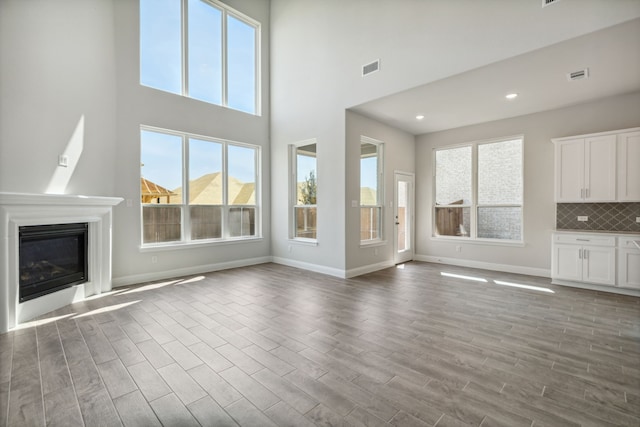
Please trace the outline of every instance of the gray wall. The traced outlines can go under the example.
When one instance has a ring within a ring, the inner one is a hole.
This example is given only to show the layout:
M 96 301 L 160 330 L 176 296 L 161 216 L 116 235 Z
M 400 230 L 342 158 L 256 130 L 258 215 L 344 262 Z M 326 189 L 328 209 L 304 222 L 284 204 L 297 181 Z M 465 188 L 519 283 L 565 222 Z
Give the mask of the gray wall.
M 148 88 L 139 85 L 139 9 L 137 0 L 0 0 L 0 191 L 13 192 L 44 193 L 52 189 L 58 193 L 124 197 L 131 202 L 115 207 L 113 229 L 113 278 L 116 285 L 268 259 L 270 246 L 269 54 L 270 46 L 269 1 L 229 0 L 224 2 L 262 23 L 262 116 L 258 117 Z M 145 252 L 140 250 L 140 153 L 139 128 L 141 124 L 154 126 L 255 144 L 262 146 L 262 215 L 264 239 L 254 242 L 193 246 L 188 249 Z M 58 155 L 70 149 L 70 168 L 57 167 Z M 157 257 L 157 263 L 151 263 L 152 256 Z
M 130 208 L 125 202 L 116 208 L 114 218 L 114 241 L 113 274 L 116 284 L 135 282 L 154 278 L 214 269 L 224 265 L 241 265 L 245 262 L 259 261 L 270 255 L 270 189 L 269 170 L 270 154 L 268 138 L 269 120 L 269 3 L 249 0 L 230 0 L 225 3 L 260 22 L 262 26 L 262 116 L 255 116 L 191 99 L 174 95 L 139 85 L 139 10 L 137 1 L 115 0 L 115 25 L 117 29 L 115 40 L 117 68 L 117 134 L 112 146 L 117 152 L 117 171 L 114 175 L 116 194 L 132 201 Z M 262 218 L 264 239 L 258 241 L 199 245 L 181 249 L 157 250 L 140 250 L 140 159 L 139 130 L 141 124 L 153 126 L 259 145 L 262 147 Z M 156 257 L 158 263 L 152 263 L 152 257 Z
M 116 96 L 113 1 L 109 0 L 28 0 L 1 0 L 0 6 L 0 191 L 10 192 L 84 194 L 107 196 L 115 195 L 114 180 L 116 168 Z M 70 154 L 68 168 L 58 167 L 58 155 L 66 152 Z
M 503 120 L 418 136 L 416 140 L 417 199 L 417 252 L 422 259 L 448 259 L 461 264 L 482 266 L 482 263 L 499 267 L 503 265 L 515 267 L 521 271 L 539 274 L 549 274 L 551 262 L 550 237 L 555 226 L 554 179 L 554 152 L 552 138 L 635 127 L 640 125 L 640 92 L 597 100 L 590 103 Z M 449 242 L 432 239 L 432 152 L 433 148 L 524 133 L 524 247 L 501 246 L 467 243 L 459 241 Z M 461 252 L 456 251 L 456 245 L 461 245 Z

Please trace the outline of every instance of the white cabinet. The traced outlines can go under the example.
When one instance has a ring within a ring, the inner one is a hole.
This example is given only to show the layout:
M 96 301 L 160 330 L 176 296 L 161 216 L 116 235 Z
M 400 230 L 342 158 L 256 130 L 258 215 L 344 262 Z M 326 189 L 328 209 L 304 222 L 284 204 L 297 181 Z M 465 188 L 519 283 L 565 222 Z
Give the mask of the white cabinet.
M 618 287 L 640 289 L 640 247 L 635 245 L 640 245 L 640 236 L 635 237 L 623 237 L 619 238 L 618 247 Z
M 640 130 L 633 132 L 628 132 L 618 135 L 618 144 L 617 148 L 618 154 L 617 174 L 618 192 L 618 200 L 624 202 L 635 202 L 640 201 Z
M 595 202 L 623 202 L 640 201 L 640 128 L 634 128 L 587 135 L 552 139 L 555 146 L 555 201 L 559 203 Z
M 555 152 L 556 202 L 611 202 L 616 200 L 616 135 L 604 135 L 582 138 L 554 140 L 556 144 Z
M 553 235 L 552 256 L 552 279 L 608 285 L 616 285 L 616 250 L 615 245 L 616 237 L 604 235 L 572 234 L 557 233 Z

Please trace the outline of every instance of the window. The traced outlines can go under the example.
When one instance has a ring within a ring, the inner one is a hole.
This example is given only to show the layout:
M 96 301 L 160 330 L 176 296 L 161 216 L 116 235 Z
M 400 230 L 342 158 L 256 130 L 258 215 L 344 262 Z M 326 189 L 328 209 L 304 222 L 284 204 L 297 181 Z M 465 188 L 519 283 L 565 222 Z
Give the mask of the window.
M 313 139 L 313 142 L 307 141 L 298 146 L 294 145 L 290 145 L 291 174 L 292 178 L 290 188 L 291 199 L 292 203 L 291 222 L 292 238 L 297 239 L 308 239 L 313 240 L 317 239 L 317 153 L 317 145 Z
M 258 105 L 259 72 L 258 68 L 260 29 L 260 24 L 215 0 L 140 0 L 140 83 L 146 86 L 253 114 L 259 114 Z
M 234 239 L 259 236 L 257 196 L 258 170 L 260 147 L 251 146 L 171 131 L 143 128 L 141 132 L 141 172 L 142 244 L 155 244 L 175 242 Z
M 367 243 L 383 239 L 382 227 L 383 207 L 383 185 L 384 181 L 383 176 L 383 143 L 367 137 L 361 136 L 360 157 L 360 237 L 361 243 Z
M 453 236 L 470 239 L 493 239 L 511 241 L 522 241 L 523 183 L 523 136 L 477 143 L 458 147 L 435 150 L 435 203 L 434 212 L 435 224 L 434 235 L 439 236 Z

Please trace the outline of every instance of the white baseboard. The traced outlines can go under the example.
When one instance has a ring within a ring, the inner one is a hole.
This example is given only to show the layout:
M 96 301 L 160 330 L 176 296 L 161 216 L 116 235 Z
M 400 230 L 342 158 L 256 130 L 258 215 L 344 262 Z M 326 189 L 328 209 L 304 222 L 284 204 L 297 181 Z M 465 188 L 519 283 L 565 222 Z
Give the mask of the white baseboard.
M 272 262 L 272 257 L 267 256 L 255 258 L 245 259 L 220 263 L 194 266 L 184 268 L 147 273 L 120 277 L 112 279 L 112 287 L 118 287 L 125 286 L 148 282 L 152 281 L 161 280 L 195 274 L 201 274 L 209 272 L 254 265 Z
M 346 278 L 346 274 L 345 270 L 329 267 L 321 265 L 304 262 L 280 257 L 272 257 L 271 262 L 291 267 L 298 268 L 315 272 L 332 276 L 340 278 Z
M 416 254 L 413 260 L 435 263 L 459 266 L 504 272 L 549 278 L 551 277 L 550 270 L 544 269 L 521 266 L 503 264 L 491 263 L 453 258 L 449 258 L 433 256 L 421 255 Z
M 587 289 L 592 290 L 619 294 L 631 296 L 640 297 L 640 290 L 633 289 L 627 288 L 621 288 L 616 286 L 612 286 L 592 284 L 581 282 L 575 282 L 558 279 L 553 279 L 551 283 L 555 285 L 559 285 L 583 289 Z
M 361 275 L 373 272 L 392 267 L 395 265 L 393 261 L 385 261 L 383 262 L 377 263 L 351 269 L 347 270 L 345 278 L 352 278 Z

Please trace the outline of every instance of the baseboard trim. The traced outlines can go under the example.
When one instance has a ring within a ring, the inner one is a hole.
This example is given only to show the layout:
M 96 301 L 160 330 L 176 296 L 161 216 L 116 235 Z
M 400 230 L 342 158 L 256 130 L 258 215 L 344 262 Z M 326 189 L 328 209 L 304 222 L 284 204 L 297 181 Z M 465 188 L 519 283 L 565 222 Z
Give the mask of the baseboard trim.
M 544 269 L 513 265 L 501 264 L 453 258 L 449 258 L 423 255 L 415 255 L 414 260 L 434 263 L 451 265 L 497 271 L 502 272 L 520 274 L 549 278 L 551 277 L 550 270 Z
M 627 288 L 621 288 L 616 286 L 612 286 L 592 284 L 581 282 L 575 282 L 557 279 L 553 279 L 551 283 L 555 285 L 565 286 L 570 287 L 604 292 L 632 296 L 636 297 L 640 297 L 640 290 L 638 290 Z
M 378 263 L 367 265 L 347 270 L 345 278 L 352 278 L 361 275 L 381 270 L 392 267 L 395 265 L 393 261 L 386 261 Z
M 266 256 L 264 257 L 259 257 L 212 264 L 194 266 L 183 268 L 126 276 L 115 278 L 112 279 L 112 287 L 119 287 L 126 286 L 153 281 L 185 276 L 187 275 L 200 274 L 215 271 L 248 266 L 272 262 L 272 257 Z
M 325 266 L 316 264 L 299 261 L 281 257 L 272 257 L 271 262 L 291 267 L 298 268 L 323 274 L 329 275 L 335 277 L 342 278 L 346 278 L 345 270 Z

